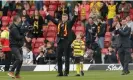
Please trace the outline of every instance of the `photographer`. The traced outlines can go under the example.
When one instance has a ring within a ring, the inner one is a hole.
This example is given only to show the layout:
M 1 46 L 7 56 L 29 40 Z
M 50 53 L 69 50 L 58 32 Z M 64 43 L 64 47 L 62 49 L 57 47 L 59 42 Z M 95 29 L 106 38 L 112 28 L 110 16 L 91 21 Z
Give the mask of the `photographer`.
M 15 61 L 9 73 L 7 74 L 11 77 L 14 78 L 17 77 L 15 78 L 20 78 L 19 74 L 20 74 L 21 67 L 23 62 L 23 58 L 22 47 L 24 44 L 24 34 L 21 30 L 21 24 L 20 26 L 21 21 L 21 17 L 17 15 L 16 15 L 13 20 L 13 24 L 11 24 L 10 29 L 9 38 L 11 51 L 13 55 L 14 53 L 15 59 Z M 15 75 L 13 74 L 15 70 L 16 68 L 16 72 Z
M 22 20 L 22 25 L 21 23 L 22 27 L 21 25 L 21 30 L 25 35 L 25 39 L 26 47 L 31 47 L 31 42 L 33 35 L 32 36 L 33 27 L 31 26 L 30 25 L 26 19 L 26 16 L 23 15 L 21 18 Z

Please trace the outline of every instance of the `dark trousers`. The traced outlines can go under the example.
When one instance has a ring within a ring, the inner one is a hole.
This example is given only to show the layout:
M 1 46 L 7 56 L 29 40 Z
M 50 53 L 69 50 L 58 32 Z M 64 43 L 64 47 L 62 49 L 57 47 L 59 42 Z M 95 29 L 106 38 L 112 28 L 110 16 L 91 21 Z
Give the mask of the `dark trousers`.
M 9 7 L 4 7 L 2 11 L 3 11 L 3 16 L 7 16 L 8 8 Z
M 3 70 L 8 71 L 9 71 L 9 70 L 11 63 L 12 55 L 10 51 L 6 51 L 5 53 L 4 51 L 5 57 L 5 69 Z
M 110 29 L 109 29 L 111 32 L 113 21 L 113 17 L 112 19 L 108 19 L 108 23 L 110 27 Z
M 118 52 L 121 64 L 123 68 L 124 73 L 125 72 L 129 71 L 128 68 L 129 63 L 131 60 L 131 52 L 130 48 L 125 48 L 121 47 L 123 48 L 118 48 Z
M 11 69 L 11 73 L 12 71 L 13 73 L 16 68 L 16 74 L 14 75 L 19 75 L 20 73 L 21 68 L 23 61 L 23 59 L 22 48 L 12 47 L 11 49 L 13 55 L 14 53 L 15 61 Z
M 69 50 L 70 46 L 69 48 L 68 40 L 60 40 L 57 47 L 57 54 L 58 68 L 58 73 L 61 74 L 63 73 L 62 70 L 62 66 L 63 64 L 62 57 L 64 53 L 65 59 L 65 73 L 64 71 L 65 74 L 69 74 L 69 64 L 70 64 L 69 60 L 70 56 Z

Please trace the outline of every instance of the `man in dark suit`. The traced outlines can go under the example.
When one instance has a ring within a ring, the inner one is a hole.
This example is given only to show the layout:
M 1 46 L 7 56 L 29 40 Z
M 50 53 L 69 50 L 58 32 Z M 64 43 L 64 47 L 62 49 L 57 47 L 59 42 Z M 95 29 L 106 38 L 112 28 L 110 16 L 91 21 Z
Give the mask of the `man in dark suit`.
M 62 21 L 59 22 L 55 20 L 55 19 L 51 17 L 47 11 L 47 9 L 45 6 L 43 7 L 45 14 L 46 12 L 46 17 L 47 19 L 52 21 L 53 23 L 57 25 L 57 30 L 58 28 L 57 33 L 57 45 L 58 43 L 57 50 L 57 54 L 58 68 L 58 73 L 60 73 L 56 76 L 63 76 L 62 67 L 62 57 L 64 53 L 65 59 L 65 69 L 64 76 L 68 76 L 69 72 L 69 61 L 70 53 L 69 51 L 72 39 L 71 37 L 72 33 L 71 35 L 72 31 L 72 27 L 76 20 L 78 13 L 78 8 L 76 5 L 75 9 L 75 13 L 74 18 L 70 21 L 68 20 L 68 16 L 67 14 L 63 14 L 62 17 Z
M 118 52 L 120 59 L 121 64 L 123 68 L 123 70 L 122 75 L 126 75 L 130 73 L 128 69 L 128 66 L 131 59 L 131 54 L 130 50 L 131 46 L 130 39 L 131 28 L 129 28 L 126 24 L 126 20 L 122 20 L 121 24 L 123 25 L 119 28 L 117 26 L 116 29 L 116 33 L 119 34 L 119 39 L 118 48 Z

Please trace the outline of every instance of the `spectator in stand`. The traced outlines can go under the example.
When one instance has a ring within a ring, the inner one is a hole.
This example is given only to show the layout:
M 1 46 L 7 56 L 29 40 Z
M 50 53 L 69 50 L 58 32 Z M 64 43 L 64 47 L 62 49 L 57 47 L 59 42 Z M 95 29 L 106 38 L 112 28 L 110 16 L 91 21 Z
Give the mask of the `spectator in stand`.
M 23 6 L 22 8 L 23 3 L 22 5 L 21 1 L 16 1 L 15 6 L 16 4 L 16 12 L 17 10 L 18 14 L 22 14 L 21 13 Z
M 2 51 L 5 55 L 5 71 L 9 71 L 9 70 L 11 63 L 12 56 L 11 52 L 11 48 L 9 46 L 10 42 L 9 44 L 9 31 L 7 26 L 6 28 L 4 28 L 1 34 L 1 41 L 2 47 Z
M 105 21 L 106 19 L 106 17 L 108 13 L 108 8 L 106 4 L 106 1 L 103 1 L 102 4 L 102 6 L 100 10 L 101 14 L 101 16 L 102 16 Z
M 35 38 L 42 37 L 43 33 L 42 31 L 42 27 L 44 22 L 42 16 L 40 15 L 38 10 L 35 10 L 34 16 L 31 18 L 30 24 L 33 25 L 33 30 L 34 28 L 33 35 Z
M 43 51 L 41 51 L 39 55 L 38 55 L 36 59 L 38 65 L 39 64 L 46 64 L 45 60 L 45 56 Z
M 110 64 L 114 63 L 118 63 L 117 57 L 115 51 L 112 47 L 109 47 L 108 50 L 109 52 L 106 54 L 104 60 L 105 58 L 105 63 L 109 63 Z
M 98 41 L 97 42 L 101 49 L 104 48 L 104 38 L 106 31 L 106 23 L 107 22 L 103 21 L 102 17 L 99 17 L 98 20 L 97 30 L 96 33 Z
M 43 9 L 43 1 L 35 1 L 36 10 L 38 10 L 38 11 Z
M 111 46 L 115 49 L 115 50 L 117 54 L 118 48 L 117 50 L 118 46 L 119 40 L 119 35 L 117 34 L 115 34 L 115 29 L 120 27 L 121 25 L 120 24 L 120 20 L 118 16 L 115 16 L 113 19 L 112 30 L 111 28 L 112 34 Z
M 30 22 L 30 18 L 26 11 L 27 10 L 22 10 L 22 14 L 21 15 L 26 17 L 26 20 L 29 24 Z
M 0 65 L 4 65 L 5 63 L 5 57 L 4 53 L 0 50 Z
M 92 17 L 95 23 L 97 24 L 97 17 L 101 15 L 100 10 L 102 6 L 101 2 L 97 1 L 94 1 L 90 3 L 90 13 L 89 17 Z
M 117 4 L 115 6 L 114 1 L 111 1 L 110 4 L 106 3 L 107 6 L 108 6 L 108 15 L 107 15 L 108 23 L 110 27 L 110 30 L 112 28 L 113 19 L 116 16 L 116 6 L 117 6 Z M 110 31 L 111 31 L 111 30 Z
M 85 36 L 86 38 L 86 45 L 89 49 L 91 47 L 92 43 L 94 43 L 96 38 L 96 34 L 97 26 L 93 21 L 94 20 L 90 17 L 88 20 L 88 24 L 86 26 Z
M 66 13 L 69 14 L 69 8 L 66 4 L 65 6 L 65 3 L 63 3 L 59 6 L 58 7 L 58 8 L 55 12 L 55 17 L 60 21 L 62 18 L 62 14 Z
M 23 7 L 26 11 L 30 9 L 30 4 L 26 1 L 23 2 Z
M 122 1 L 120 5 L 119 6 L 118 12 L 120 13 L 122 19 L 123 18 L 124 19 L 129 15 L 131 7 L 131 4 L 126 2 L 127 1 Z
M 90 5 L 86 2 L 88 1 L 83 1 L 81 5 L 79 7 L 80 15 L 80 19 L 83 21 L 88 19 L 89 18 L 90 10 Z
M 33 65 L 33 57 L 32 48 L 30 47 L 25 48 L 27 49 L 27 52 L 25 58 L 27 59 L 24 60 L 24 64 L 29 65 Z
M 45 56 L 47 60 L 55 60 L 56 58 L 56 54 L 54 50 L 54 46 L 53 42 L 47 42 L 46 49 L 46 53 L 45 51 L 46 56 Z
M 9 9 L 9 1 L 2 0 L 2 6 L 3 16 L 7 16 L 7 13 Z
M 127 16 L 126 18 L 127 22 L 127 26 L 131 28 L 131 32 L 133 32 L 133 22 L 130 17 L 131 16 Z

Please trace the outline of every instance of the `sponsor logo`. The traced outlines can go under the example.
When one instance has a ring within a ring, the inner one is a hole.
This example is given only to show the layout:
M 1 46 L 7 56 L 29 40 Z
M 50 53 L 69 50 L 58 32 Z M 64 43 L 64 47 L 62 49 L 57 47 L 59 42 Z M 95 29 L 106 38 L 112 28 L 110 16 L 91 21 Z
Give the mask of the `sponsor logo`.
M 0 72 L 4 72 L 4 66 L 0 66 Z
M 119 70 L 123 70 L 122 66 L 120 65 L 111 64 L 109 65 L 108 66 L 106 70 L 107 71 L 112 71 Z

